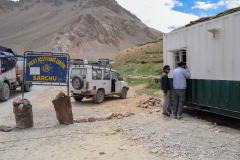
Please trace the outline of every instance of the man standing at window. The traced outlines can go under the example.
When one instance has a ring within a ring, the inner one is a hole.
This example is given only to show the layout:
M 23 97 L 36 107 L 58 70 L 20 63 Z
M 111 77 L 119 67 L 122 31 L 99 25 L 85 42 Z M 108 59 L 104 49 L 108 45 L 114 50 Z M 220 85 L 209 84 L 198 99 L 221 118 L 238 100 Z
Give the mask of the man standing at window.
M 187 86 L 186 81 L 186 79 L 189 79 L 191 75 L 190 76 L 190 71 L 187 66 L 186 63 L 182 62 L 180 62 L 176 65 L 178 65 L 178 68 L 175 69 L 173 73 L 173 78 L 174 96 L 174 103 L 173 110 L 174 118 L 177 119 L 181 119 L 182 117 L 183 107 L 185 99 L 185 91 Z
M 169 65 L 165 65 L 163 68 L 163 72 L 161 76 L 161 89 L 163 92 L 164 96 L 163 109 L 162 114 L 167 115 L 165 116 L 170 116 L 171 113 L 168 112 L 171 112 L 170 107 L 171 99 L 171 95 L 170 93 L 171 89 L 168 77 L 168 73 L 170 72 L 170 67 Z

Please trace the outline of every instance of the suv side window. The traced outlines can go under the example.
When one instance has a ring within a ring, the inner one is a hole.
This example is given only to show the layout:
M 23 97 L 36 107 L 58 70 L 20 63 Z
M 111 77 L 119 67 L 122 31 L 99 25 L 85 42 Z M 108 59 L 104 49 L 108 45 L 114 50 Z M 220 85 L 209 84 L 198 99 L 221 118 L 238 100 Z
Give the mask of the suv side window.
M 92 79 L 95 80 L 101 80 L 102 78 L 102 71 L 100 70 L 93 69 Z
M 112 72 L 112 79 L 118 80 L 118 78 L 115 72 Z
M 110 71 L 105 70 L 104 72 L 104 76 L 103 80 L 110 80 Z

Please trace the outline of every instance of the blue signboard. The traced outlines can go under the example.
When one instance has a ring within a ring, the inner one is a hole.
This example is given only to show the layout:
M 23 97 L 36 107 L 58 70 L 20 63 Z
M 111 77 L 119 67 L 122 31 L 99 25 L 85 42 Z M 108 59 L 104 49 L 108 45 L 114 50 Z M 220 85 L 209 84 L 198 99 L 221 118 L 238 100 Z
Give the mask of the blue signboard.
M 68 74 L 67 70 L 68 68 L 67 63 L 68 58 L 64 56 L 59 56 L 37 55 L 28 55 L 26 58 L 26 82 L 41 82 L 60 83 L 67 83 L 67 74 Z

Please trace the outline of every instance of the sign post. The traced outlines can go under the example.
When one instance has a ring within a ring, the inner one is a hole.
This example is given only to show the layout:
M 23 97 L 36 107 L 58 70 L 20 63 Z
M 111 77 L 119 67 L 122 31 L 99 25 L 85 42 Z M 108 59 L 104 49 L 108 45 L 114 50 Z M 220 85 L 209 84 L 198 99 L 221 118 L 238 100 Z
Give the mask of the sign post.
M 62 86 L 67 86 L 67 93 L 69 97 L 69 70 L 70 58 L 69 54 L 65 53 L 42 52 L 29 51 L 24 52 L 24 64 L 25 70 L 24 68 L 25 73 L 23 79 L 24 77 L 24 81 L 23 85 L 31 83 L 31 84 L 36 85 L 41 85 Z M 24 98 L 24 91 L 22 94 L 23 98 L 22 99 Z

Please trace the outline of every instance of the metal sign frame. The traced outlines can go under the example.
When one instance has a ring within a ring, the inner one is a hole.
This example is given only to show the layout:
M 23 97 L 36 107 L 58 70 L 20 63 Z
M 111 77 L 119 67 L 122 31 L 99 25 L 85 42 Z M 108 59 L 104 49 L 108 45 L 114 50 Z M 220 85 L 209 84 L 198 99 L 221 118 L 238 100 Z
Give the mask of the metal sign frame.
M 69 97 L 69 77 L 70 59 L 70 55 L 67 53 L 61 53 L 49 52 L 31 51 L 25 51 L 24 54 L 24 58 L 23 75 L 22 92 L 22 99 L 24 99 L 24 86 L 27 84 L 31 83 L 33 85 L 37 85 L 54 86 L 67 86 L 67 94 Z M 65 57 L 67 58 L 66 73 L 67 71 L 66 79 L 67 77 L 66 83 L 56 82 L 47 82 L 43 81 L 39 82 L 29 81 L 27 83 L 26 78 L 26 61 L 28 56 L 36 56 L 53 57 Z

